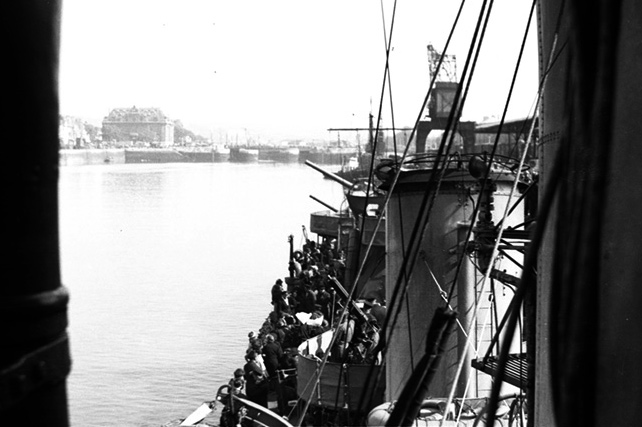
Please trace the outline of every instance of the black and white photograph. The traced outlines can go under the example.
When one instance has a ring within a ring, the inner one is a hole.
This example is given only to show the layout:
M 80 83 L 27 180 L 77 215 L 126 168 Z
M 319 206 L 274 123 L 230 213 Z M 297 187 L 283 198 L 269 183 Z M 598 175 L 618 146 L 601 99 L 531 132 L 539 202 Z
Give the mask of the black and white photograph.
M 635 137 L 642 133 L 642 5 L 633 0 L 323 0 L 10 0 L 2 13 L 4 87 L 1 98 L 8 154 L 3 168 L 4 278 L 0 287 L 0 425 L 31 426 L 231 427 L 386 426 L 632 427 L 642 424 L 633 402 L 642 395 L 641 285 L 642 233 L 642 146 Z

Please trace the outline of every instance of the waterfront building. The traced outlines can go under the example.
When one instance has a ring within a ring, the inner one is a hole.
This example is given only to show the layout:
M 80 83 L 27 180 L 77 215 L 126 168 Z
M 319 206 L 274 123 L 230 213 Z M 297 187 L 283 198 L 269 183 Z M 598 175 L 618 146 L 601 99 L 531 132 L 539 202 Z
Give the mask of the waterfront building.
M 103 141 L 138 143 L 143 142 L 155 147 L 168 147 L 174 144 L 174 122 L 167 117 L 159 108 L 138 108 L 134 106 L 130 108 L 119 108 L 113 109 L 103 120 L 102 125 Z
M 77 117 L 59 115 L 59 140 L 60 148 L 86 148 L 91 142 L 91 138 L 87 131 L 85 122 L 81 119 Z

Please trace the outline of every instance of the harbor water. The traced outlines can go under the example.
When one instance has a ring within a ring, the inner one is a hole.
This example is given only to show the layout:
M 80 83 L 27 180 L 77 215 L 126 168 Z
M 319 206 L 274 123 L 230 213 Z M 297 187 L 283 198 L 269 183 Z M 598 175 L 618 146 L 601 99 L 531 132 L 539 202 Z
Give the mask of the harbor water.
M 310 194 L 338 208 L 342 200 L 342 187 L 302 164 L 178 163 L 174 164 L 112 164 L 62 167 L 59 186 L 62 281 L 70 291 L 69 326 L 73 367 L 67 383 L 71 426 L 157 426 L 187 416 L 204 401 L 213 399 L 219 386 L 228 381 L 234 369 L 243 366 L 248 331 L 258 329 L 270 312 L 270 288 L 277 278 L 286 276 L 289 250 L 288 235 L 294 235 L 295 248 L 303 242 L 302 225 L 309 229 L 309 212 L 327 209 L 311 199 Z

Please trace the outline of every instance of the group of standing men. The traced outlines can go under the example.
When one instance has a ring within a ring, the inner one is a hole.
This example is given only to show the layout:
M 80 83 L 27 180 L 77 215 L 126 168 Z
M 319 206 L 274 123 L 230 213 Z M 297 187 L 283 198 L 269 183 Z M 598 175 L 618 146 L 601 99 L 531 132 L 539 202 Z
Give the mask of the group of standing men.
M 282 399 L 282 391 L 279 384 L 278 371 L 286 357 L 281 346 L 275 339 L 273 335 L 269 334 L 262 340 L 252 331 L 248 335 L 249 343 L 245 357 L 246 362 L 243 368 L 235 369 L 233 378 L 229 382 L 229 392 L 239 397 L 247 399 L 266 408 L 268 407 L 268 396 L 270 392 L 276 392 L 279 409 L 283 412 L 285 405 Z M 239 407 L 232 412 L 230 411 L 229 396 L 224 401 L 226 405 L 221 417 L 221 425 L 236 425 L 234 419 L 238 418 Z
M 335 291 L 331 281 L 342 277 L 343 273 L 341 261 L 333 245 L 325 242 L 318 247 L 313 241 L 308 241 L 302 250 L 290 260 L 290 277 L 286 279 L 287 284 L 278 278 L 271 289 L 271 301 L 273 310 L 261 329 L 259 335 L 253 332 L 248 335 L 249 343 L 245 357 L 246 362 L 243 368 L 235 370 L 235 377 L 230 380 L 230 391 L 264 407 L 268 408 L 268 395 L 272 392 L 276 393 L 280 413 L 285 413 L 287 399 L 296 397 L 296 382 L 292 383 L 287 380 L 283 382 L 279 380 L 279 369 L 295 369 L 294 359 L 284 352 L 283 348 L 297 347 L 303 339 L 309 338 L 329 329 L 329 325 L 347 302 L 342 300 Z M 370 324 L 382 326 L 386 309 L 375 302 L 375 307 L 370 303 L 366 309 Z M 301 312 L 310 313 L 312 319 L 323 317 L 322 322 L 317 327 L 303 324 L 296 318 L 296 314 Z M 355 321 L 348 321 L 345 326 L 347 336 L 342 339 L 345 351 L 355 331 Z M 368 353 L 378 346 L 378 336 L 369 346 Z M 359 342 L 368 341 L 367 337 Z M 338 355 L 346 353 L 342 350 Z
M 266 336 L 264 345 L 261 345 L 259 340 L 252 331 L 249 336 L 250 342 L 245 358 L 247 363 L 243 367 L 246 381 L 246 392 L 248 399 L 267 408 L 268 396 L 270 391 L 276 391 L 278 383 L 278 372 L 284 353 L 280 345 L 271 334 Z

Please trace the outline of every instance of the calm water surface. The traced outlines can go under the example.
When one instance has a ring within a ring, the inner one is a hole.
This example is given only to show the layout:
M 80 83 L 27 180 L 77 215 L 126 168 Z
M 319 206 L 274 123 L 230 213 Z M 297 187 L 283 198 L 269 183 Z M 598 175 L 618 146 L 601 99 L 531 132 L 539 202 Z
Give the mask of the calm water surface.
M 205 400 L 212 400 L 218 387 L 228 380 L 235 368 L 242 367 L 248 331 L 258 329 L 270 311 L 270 289 L 276 278 L 287 275 L 288 235 L 293 234 L 296 247 L 302 243 L 302 226 L 309 228 L 309 212 L 326 209 L 308 197 L 312 194 L 338 208 L 342 200 L 342 188 L 303 164 L 220 164 L 107 165 L 62 167 L 59 189 L 62 279 L 72 295 L 69 311 L 73 369 L 68 381 L 71 425 L 76 426 L 158 426 L 171 420 L 186 417 Z

